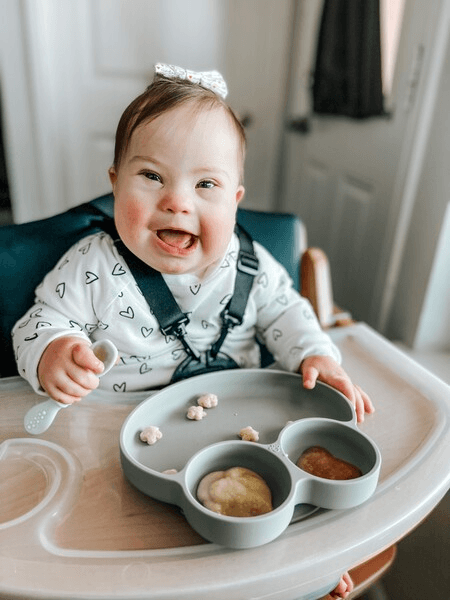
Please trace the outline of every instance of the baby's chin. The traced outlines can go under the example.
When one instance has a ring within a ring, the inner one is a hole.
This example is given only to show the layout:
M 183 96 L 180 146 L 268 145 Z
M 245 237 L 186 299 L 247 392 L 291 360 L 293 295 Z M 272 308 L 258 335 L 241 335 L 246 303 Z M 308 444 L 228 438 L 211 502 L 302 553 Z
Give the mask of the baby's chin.
M 186 261 L 180 260 L 178 264 L 175 260 L 173 263 L 165 265 L 160 265 L 160 268 L 154 265 L 149 265 L 151 266 L 165 275 L 190 275 L 199 279 L 203 279 L 218 267 L 221 263 L 224 257 L 222 256 L 213 260 L 201 262 L 189 265 Z
M 173 276 L 177 276 L 189 275 L 195 277 L 199 279 L 203 279 L 210 270 L 211 266 L 201 267 L 183 268 L 180 264 L 180 267 L 176 268 L 165 268 L 159 271 L 164 275 Z

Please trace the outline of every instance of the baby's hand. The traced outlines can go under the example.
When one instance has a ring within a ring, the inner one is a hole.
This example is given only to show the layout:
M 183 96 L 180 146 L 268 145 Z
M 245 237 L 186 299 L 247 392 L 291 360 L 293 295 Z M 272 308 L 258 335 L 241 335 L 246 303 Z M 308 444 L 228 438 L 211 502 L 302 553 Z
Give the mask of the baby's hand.
M 352 383 L 349 377 L 342 367 L 332 357 L 316 355 L 308 357 L 302 361 L 299 370 L 303 377 L 303 386 L 308 389 L 314 388 L 317 379 L 318 380 L 328 384 L 344 394 L 352 403 L 355 407 L 358 422 L 364 422 L 364 413 L 370 414 L 374 412 L 374 407 L 368 395 L 358 386 Z
M 55 340 L 49 344 L 42 355 L 38 368 L 38 376 L 41 386 L 52 399 L 67 404 L 71 404 L 80 400 L 99 386 L 99 380 L 97 375 L 102 373 L 104 367 L 102 362 L 95 355 L 90 348 L 90 343 L 78 337 L 63 337 Z

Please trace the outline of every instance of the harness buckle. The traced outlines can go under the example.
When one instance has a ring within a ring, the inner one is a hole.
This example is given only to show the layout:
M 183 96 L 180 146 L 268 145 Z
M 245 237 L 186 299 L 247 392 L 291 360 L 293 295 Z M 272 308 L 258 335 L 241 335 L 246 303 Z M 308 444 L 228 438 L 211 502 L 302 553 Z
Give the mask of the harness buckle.
M 184 315 L 183 317 L 171 324 L 166 327 L 159 327 L 164 336 L 174 335 L 177 337 L 187 335 L 186 326 L 189 322 L 189 318 Z
M 234 316 L 229 312 L 227 308 L 226 308 L 222 311 L 221 315 L 223 323 L 224 329 L 225 327 L 228 332 L 228 330 L 233 328 L 242 324 L 243 320 L 243 318 L 242 317 L 238 318 L 239 317 Z
M 184 348 L 188 355 L 198 360 L 200 359 L 201 355 L 199 351 L 189 343 L 189 337 L 186 330 L 186 326 L 189 322 L 189 318 L 185 316 L 174 323 L 164 328 L 160 327 L 161 331 L 165 336 L 174 335 L 180 340 Z
M 248 274 L 254 276 L 258 273 L 258 269 L 259 263 L 258 258 L 254 254 L 247 252 L 241 249 L 238 256 L 237 267 L 240 271 Z

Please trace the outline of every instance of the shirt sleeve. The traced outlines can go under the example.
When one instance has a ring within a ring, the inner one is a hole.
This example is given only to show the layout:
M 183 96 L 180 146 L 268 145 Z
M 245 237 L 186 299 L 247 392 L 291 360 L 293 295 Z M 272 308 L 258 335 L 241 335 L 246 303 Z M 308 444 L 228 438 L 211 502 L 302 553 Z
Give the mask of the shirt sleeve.
M 260 272 L 256 279 L 256 290 L 255 299 L 258 305 L 258 313 L 257 330 L 260 338 L 282 368 L 292 372 L 297 371 L 301 363 L 307 356 L 320 355 L 330 356 L 340 364 L 341 356 L 339 351 L 330 338 L 321 328 L 311 305 L 309 301 L 300 295 L 293 286 L 293 282 L 284 268 L 263 248 L 259 244 L 255 244 L 260 262 Z
M 54 269 L 50 271 L 35 290 L 35 304 L 15 325 L 12 331 L 13 342 L 19 374 L 26 379 L 37 393 L 44 393 L 39 383 L 37 370 L 42 354 L 49 343 L 60 337 L 69 336 L 76 336 L 89 341 L 89 330 L 98 327 L 98 320 L 93 307 L 92 294 L 95 285 L 98 281 L 99 275 L 92 270 L 89 259 L 90 239 L 86 238 L 70 249 L 61 259 Z

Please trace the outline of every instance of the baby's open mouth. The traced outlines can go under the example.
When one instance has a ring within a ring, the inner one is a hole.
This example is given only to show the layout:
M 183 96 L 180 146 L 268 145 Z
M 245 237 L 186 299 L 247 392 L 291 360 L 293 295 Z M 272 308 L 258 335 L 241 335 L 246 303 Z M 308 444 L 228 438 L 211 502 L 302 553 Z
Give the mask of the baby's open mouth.
M 187 249 L 191 247 L 195 242 L 197 238 L 196 236 L 192 234 L 185 231 L 179 230 L 167 229 L 157 230 L 157 236 L 165 243 L 173 247 L 181 249 Z

